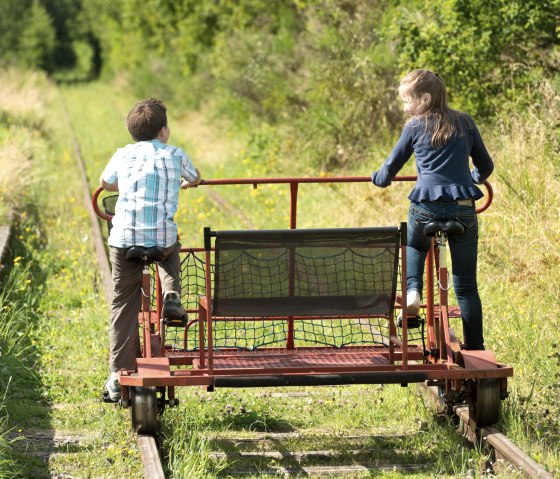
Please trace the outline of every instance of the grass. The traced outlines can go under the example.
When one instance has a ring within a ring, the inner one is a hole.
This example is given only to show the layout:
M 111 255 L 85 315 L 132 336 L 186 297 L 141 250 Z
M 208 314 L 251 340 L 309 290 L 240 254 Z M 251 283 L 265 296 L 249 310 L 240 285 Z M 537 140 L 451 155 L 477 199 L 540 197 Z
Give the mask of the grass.
M 515 376 L 511 384 L 512 394 L 506 404 L 507 413 L 505 423 L 510 437 L 532 453 L 537 460 L 559 467 L 560 434 L 560 390 L 558 386 L 560 366 L 556 336 L 556 301 L 559 283 L 557 273 L 560 260 L 558 245 L 560 238 L 559 210 L 560 200 L 558 172 L 560 165 L 554 152 L 558 147 L 557 127 L 560 111 L 551 85 L 545 83 L 540 90 L 543 97 L 542 106 L 534 106 L 522 114 L 513 110 L 504 115 L 500 134 L 493 138 L 497 166 L 503 165 L 496 173 L 497 204 L 489 211 L 483 226 L 487 232 L 483 240 L 481 263 L 481 273 L 486 280 L 481 282 L 485 300 L 489 345 L 503 361 L 514 364 Z
M 186 396 L 184 406 L 165 415 L 164 426 L 174 433 L 163 443 L 172 450 L 183 442 L 183 431 L 187 429 L 193 449 L 202 448 L 206 457 L 209 449 L 224 453 L 207 468 L 208 478 L 217 470 L 260 465 L 261 471 L 281 466 L 291 468 L 326 464 L 323 458 L 318 461 L 312 456 L 295 460 L 298 451 L 331 451 L 333 465 L 376 460 L 385 463 L 413 462 L 424 466 L 427 471 L 409 477 L 432 477 L 436 472 L 446 476 L 445 471 L 461 471 L 469 462 L 478 463 L 483 455 L 466 447 L 457 447 L 457 437 L 451 425 L 441 426 L 434 423 L 432 410 L 423 401 L 423 397 L 414 389 L 403 389 L 398 386 L 353 386 L 342 388 L 298 388 L 296 395 L 287 388 L 274 389 L 274 393 L 252 390 L 218 391 L 214 393 L 197 393 Z M 260 460 L 248 462 L 243 460 L 243 454 L 260 454 Z M 272 451 L 282 451 L 282 457 L 264 454 Z M 381 477 L 399 477 L 388 472 Z M 224 463 L 223 456 L 228 457 L 228 463 Z M 190 412 L 187 417 L 181 410 Z
M 10 413 L 12 409 L 12 398 L 22 389 L 36 386 L 36 379 L 26 363 L 26 354 L 30 353 L 32 349 L 29 338 L 29 333 L 31 325 L 27 320 L 32 314 L 32 302 L 27 287 L 29 279 L 29 270 L 21 265 L 21 257 L 16 256 L 10 272 L 3 272 L 2 277 L 3 288 L 0 292 L 0 312 L 2 319 L 0 323 L 0 383 L 3 387 L 0 391 L 0 478 L 14 478 L 18 468 L 12 449 L 16 441 L 14 434 L 16 426 L 10 423 Z
M 31 160 L 34 154 L 34 150 L 42 140 L 41 133 L 45 121 L 46 105 L 48 99 L 47 78 L 41 73 L 28 73 L 23 75 L 16 70 L 0 68 L 0 90 L 2 94 L 0 100 L 0 224 L 5 224 L 11 221 L 14 208 L 21 203 L 26 190 L 32 187 L 35 181 L 31 167 Z
M 8 136 L 9 124 L 2 119 L 0 149 L 9 140 L 31 139 L 31 165 L 35 188 L 25 188 L 10 254 L 12 262 L 4 273 L 2 305 L 13 304 L 22 309 L 17 315 L 1 309 L 0 326 L 3 350 L 11 353 L 0 356 L 2 380 L 13 377 L 5 394 L 0 425 L 0 477 L 44 477 L 60 475 L 102 477 L 141 477 L 139 458 L 126 411 L 100 403 L 99 392 L 107 371 L 108 307 L 99 288 L 97 270 L 66 117 L 60 105 L 66 105 L 84 157 L 92 190 L 96 188 L 98 176 L 115 149 L 130 141 L 122 122 L 134 99 L 101 83 L 56 90 L 49 85 L 49 95 L 58 101 L 43 105 L 50 124 L 30 121 Z M 505 110 L 496 128 L 481 130 L 498 165 L 492 181 L 496 194 L 494 205 L 481 216 L 480 287 L 485 313 L 485 329 L 488 345 L 500 359 L 516 368 L 499 427 L 517 444 L 531 451 L 533 457 L 556 474 L 560 470 L 559 399 L 560 354 L 553 341 L 555 320 L 554 302 L 558 288 L 558 180 L 552 133 L 559 116 L 553 101 L 543 101 L 548 110 L 535 107 L 527 115 Z M 383 449 L 384 459 L 412 459 L 426 468 L 406 475 L 411 478 L 466 476 L 472 470 L 478 472 L 486 457 L 483 449 L 473 448 L 458 438 L 451 425 L 438 423 L 431 408 L 415 388 L 352 386 L 335 388 L 221 389 L 211 394 L 199 389 L 179 388 L 181 406 L 162 415 L 163 448 L 170 477 L 227 477 L 236 465 L 246 465 L 238 453 L 283 450 L 285 458 L 261 458 L 253 477 L 266 477 L 270 466 L 297 466 L 292 453 L 303 450 L 335 450 L 337 459 L 363 461 L 352 456 L 351 450 Z M 191 114 L 171 111 L 171 142 L 185 147 L 206 178 L 261 176 L 301 176 L 302 168 L 294 162 L 271 157 L 264 163 L 252 154 L 250 141 L 223 123 L 210 124 L 208 111 Z M 219 203 L 204 186 L 182 192 L 179 219 L 183 244 L 201 243 L 200 228 L 247 228 L 247 213 L 255 226 L 288 227 L 289 187 L 274 184 L 254 189 L 250 186 L 215 188 L 223 202 Z M 298 224 L 303 227 L 397 224 L 406 217 L 408 182 L 381 191 L 367 184 L 331 186 L 301 185 Z M 48 464 L 29 455 L 32 433 L 35 428 L 50 432 L 49 451 L 53 453 Z M 380 157 L 360 170 L 340 172 L 346 175 L 367 175 L 383 161 Z M 399 471 L 377 471 L 348 477 L 404 477 Z M 63 443 L 55 437 L 79 435 L 80 441 Z M 7 430 L 23 438 L 13 445 Z M 302 464 L 312 465 L 317 460 L 310 456 Z
M 0 324 L 9 324 L 6 332 L 15 336 L 2 340 L 15 345 L 0 357 L 0 368 L 2 374 L 12 378 L 4 400 L 5 425 L 2 438 L 9 441 L 14 434 L 20 439 L 10 447 L 11 468 L 1 469 L 12 477 L 28 477 L 41 478 L 64 474 L 81 476 L 85 471 L 93 477 L 140 477 L 141 471 L 138 453 L 130 428 L 126 426 L 126 412 L 113 408 L 107 408 L 99 400 L 101 386 L 106 374 L 107 322 L 107 306 L 100 298 L 95 260 L 91 253 L 89 218 L 82 202 L 82 193 L 63 111 L 53 102 L 49 107 L 49 125 L 32 129 L 31 142 L 33 176 L 37 178 L 33 188 L 26 187 L 20 200 L 9 253 L 11 260 L 4 271 L 2 305 Z M 17 323 L 6 323 L 17 304 Z M 51 457 L 47 462 L 31 453 L 36 450 Z M 45 94 L 56 96 L 56 89 L 47 84 Z M 35 439 L 38 431 L 42 439 Z

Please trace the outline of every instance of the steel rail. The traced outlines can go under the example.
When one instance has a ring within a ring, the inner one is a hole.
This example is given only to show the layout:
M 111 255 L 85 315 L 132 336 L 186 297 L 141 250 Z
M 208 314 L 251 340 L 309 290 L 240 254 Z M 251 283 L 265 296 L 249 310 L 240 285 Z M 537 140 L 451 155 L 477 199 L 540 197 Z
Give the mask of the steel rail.
M 111 278 L 111 271 L 99 222 L 95 206 L 91 204 L 90 187 L 85 165 L 81 151 L 80 145 L 75 133 L 67 107 L 64 101 L 64 113 L 68 124 L 75 153 L 77 165 L 79 170 L 84 192 L 83 199 L 86 208 L 90 219 L 92 239 L 99 265 L 103 292 L 107 301 L 111 302 L 113 288 Z
M 531 478 L 550 479 L 554 479 L 554 476 L 547 471 L 540 465 L 496 428 L 489 426 L 485 426 L 476 429 L 476 434 L 490 446 L 494 449 L 497 454 L 497 458 L 502 458 L 519 470 L 527 477 Z M 469 414 L 467 406 L 456 406 L 453 411 L 461 420 L 465 424 L 469 424 Z
M 80 146 L 66 106 L 63 106 L 74 146 L 76 159 L 84 191 L 84 201 L 89 214 L 91 225 L 94 246 L 101 273 L 101 282 L 106 301 L 111 302 L 113 288 L 112 283 L 110 266 L 105 247 L 96 209 L 92 204 L 90 196 L 90 187 Z M 145 479 L 165 479 L 154 436 L 144 436 L 138 435 L 137 441 L 144 468 Z
M 142 458 L 144 469 L 145 479 L 165 479 L 155 439 L 153 436 L 143 435 L 139 435 L 137 439 Z
M 540 465 L 496 428 L 490 426 L 474 427 L 470 420 L 468 406 L 453 406 L 454 413 L 459 418 L 467 433 L 467 437 L 472 441 L 474 439 L 480 439 L 484 441 L 497 453 L 495 458 L 502 458 L 513 466 L 519 471 L 529 478 L 548 479 L 554 479 L 553 475 Z M 434 396 L 435 400 L 439 401 L 438 387 L 433 386 L 425 387 L 430 394 Z

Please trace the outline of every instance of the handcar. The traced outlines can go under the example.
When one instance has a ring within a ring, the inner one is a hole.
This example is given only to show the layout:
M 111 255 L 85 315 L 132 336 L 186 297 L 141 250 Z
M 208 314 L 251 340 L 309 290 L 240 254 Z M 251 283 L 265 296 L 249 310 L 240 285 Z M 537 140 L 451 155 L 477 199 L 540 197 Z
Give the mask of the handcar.
M 500 403 L 507 395 L 507 378 L 513 375 L 512 367 L 498 362 L 492 350 L 466 351 L 450 325 L 450 319 L 460 317 L 460 309 L 448 305 L 448 272 L 445 252 L 448 235 L 461 234 L 462 225 L 454 221 L 426 224 L 425 233 L 434 237 L 426 262 L 425 301 L 418 316 L 408 316 L 403 304 L 406 293 L 406 223 L 378 227 L 302 229 L 297 227 L 298 191 L 301 184 L 370 183 L 370 177 L 264 178 L 208 180 L 200 188 L 247 184 L 255 188 L 264 184 L 284 184 L 289 186 L 290 196 L 289 228 L 283 229 L 212 230 L 209 226 L 199 233 L 201 244 L 182 248 L 182 297 L 189 316 L 187 321 L 169 322 L 161 318 L 162 294 L 157 273 L 157 264 L 149 254 L 135 254 L 135 260 L 144 262 L 141 309 L 138 319 L 142 356 L 137 358 L 135 370 L 120 371 L 121 407 L 130 408 L 133 429 L 141 434 L 157 434 L 158 415 L 166 408 L 177 405 L 176 387 L 205 386 L 210 392 L 219 387 L 257 387 L 365 384 L 401 384 L 424 383 L 438 388 L 440 400 L 448 411 L 458 404 L 468 404 L 471 423 L 481 426 L 499 421 Z M 110 224 L 116 197 L 103 195 L 101 187 L 93 195 L 95 213 Z M 476 209 L 478 214 L 484 212 L 492 202 L 492 185 L 485 183 L 488 194 L 485 203 Z M 394 181 L 414 181 L 416 177 L 397 177 Z

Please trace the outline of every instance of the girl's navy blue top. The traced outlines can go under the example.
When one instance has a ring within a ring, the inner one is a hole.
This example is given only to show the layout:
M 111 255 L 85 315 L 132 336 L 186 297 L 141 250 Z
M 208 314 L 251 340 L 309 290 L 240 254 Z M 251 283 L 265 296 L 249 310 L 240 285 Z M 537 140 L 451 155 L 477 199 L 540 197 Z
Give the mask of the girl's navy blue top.
M 380 169 L 372 174 L 372 182 L 379 187 L 387 187 L 414 152 L 416 159 L 417 181 L 408 198 L 414 201 L 452 201 L 464 199 L 478 199 L 484 196 L 482 192 L 476 185 L 484 183 L 494 169 L 494 164 L 483 142 L 480 134 L 472 118 L 465 113 L 461 113 L 460 118 L 463 128 L 454 135 L 443 147 L 435 147 L 431 145 L 431 122 L 423 117 L 414 117 L 406 123 L 400 138 L 393 150 Z M 469 158 L 471 157 L 474 168 L 470 171 Z

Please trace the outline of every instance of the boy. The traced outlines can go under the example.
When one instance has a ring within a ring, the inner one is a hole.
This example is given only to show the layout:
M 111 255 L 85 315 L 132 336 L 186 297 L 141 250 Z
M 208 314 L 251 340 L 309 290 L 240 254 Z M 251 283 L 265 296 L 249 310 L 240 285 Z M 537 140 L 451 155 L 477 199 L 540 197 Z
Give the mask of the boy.
M 165 259 L 158 262 L 158 266 L 164 299 L 162 315 L 165 319 L 186 320 L 186 313 L 180 301 L 180 248 L 174 216 L 177 209 L 179 188 L 196 187 L 201 181 L 200 171 L 194 167 L 190 158 L 182 149 L 167 144 L 170 135 L 164 103 L 154 98 L 138 102 L 127 116 L 126 125 L 135 143 L 118 149 L 107 165 L 100 178 L 100 184 L 106 190 L 119 192 L 109 238 L 110 256 L 114 294 L 111 307 L 109 364 L 111 373 L 105 385 L 103 399 L 108 402 L 119 402 L 121 394 L 117 373 L 121 370 L 135 370 L 135 359 L 139 352 L 138 320 L 141 298 L 142 265 L 138 261 L 130 262 L 125 259 L 126 251 L 133 246 L 162 246 L 165 252 Z

